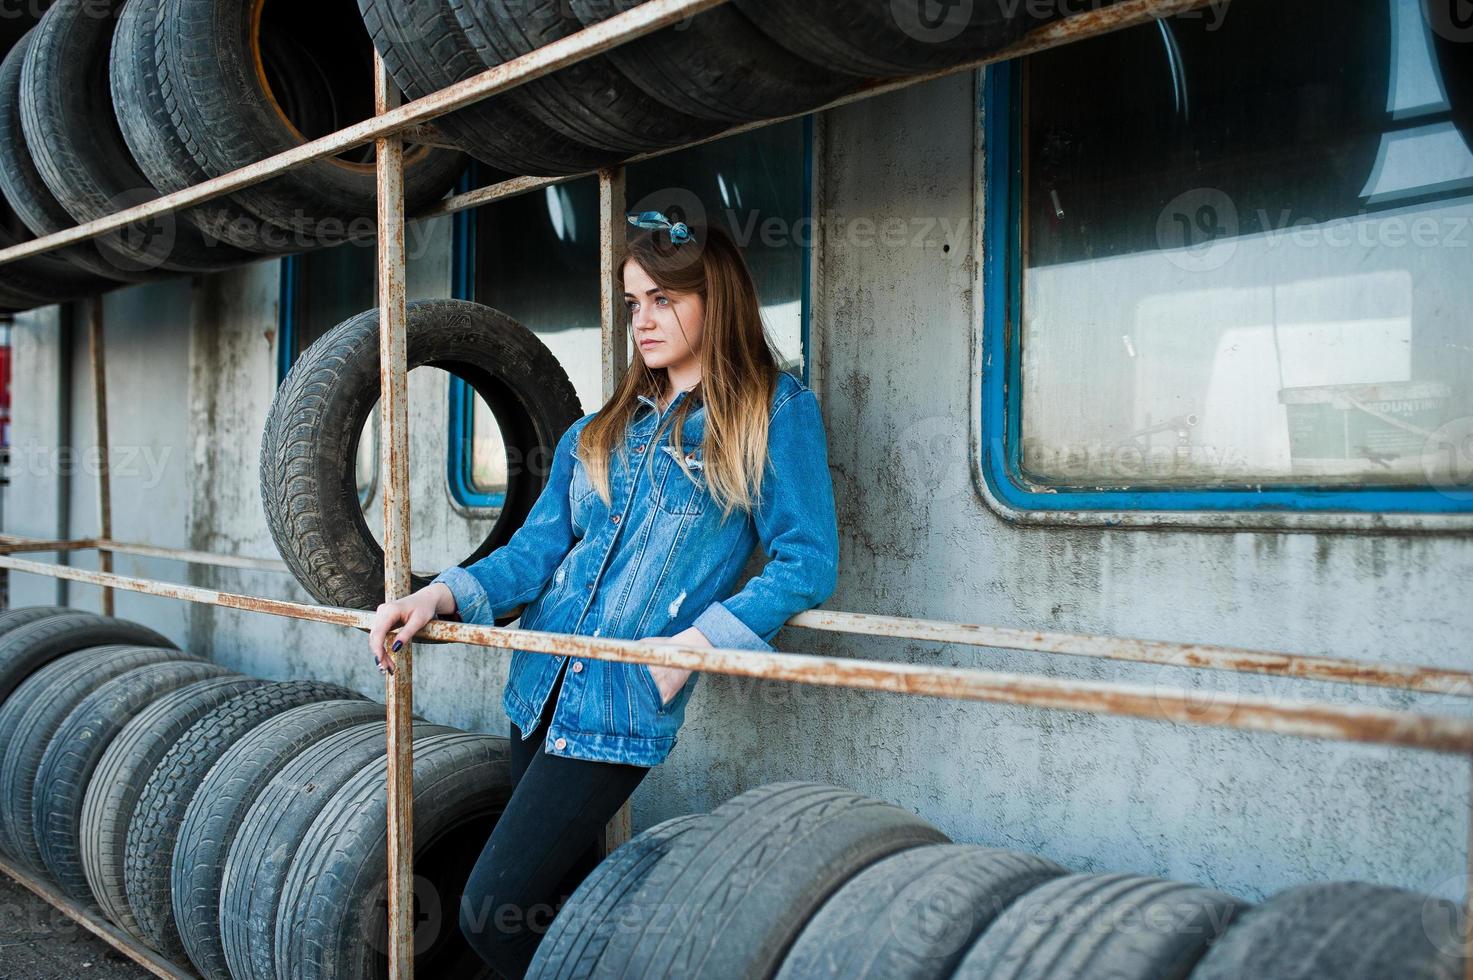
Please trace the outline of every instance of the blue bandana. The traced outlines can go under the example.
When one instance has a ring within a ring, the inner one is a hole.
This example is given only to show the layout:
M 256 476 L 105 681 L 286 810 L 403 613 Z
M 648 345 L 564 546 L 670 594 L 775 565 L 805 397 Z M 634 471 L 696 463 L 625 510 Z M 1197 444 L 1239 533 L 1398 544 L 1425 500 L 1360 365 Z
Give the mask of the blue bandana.
M 684 222 L 671 222 L 664 214 L 656 210 L 637 212 L 630 212 L 626 214 L 629 224 L 644 228 L 668 228 L 671 243 L 677 246 L 694 239 L 689 229 Z

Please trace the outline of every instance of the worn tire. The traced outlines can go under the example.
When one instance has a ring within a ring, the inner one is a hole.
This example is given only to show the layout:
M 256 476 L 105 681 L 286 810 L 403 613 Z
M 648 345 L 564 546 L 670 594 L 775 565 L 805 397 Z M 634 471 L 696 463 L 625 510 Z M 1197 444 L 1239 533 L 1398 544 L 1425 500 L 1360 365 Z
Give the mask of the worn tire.
M 275 922 L 276 958 L 280 975 L 299 980 L 379 976 L 387 969 L 387 922 L 377 905 L 386 899 L 387 859 L 387 758 L 382 756 L 355 774 L 338 790 L 302 838 L 287 873 Z M 473 979 L 496 976 L 460 933 L 456 913 L 472 862 L 466 856 L 484 845 L 488 829 L 510 796 L 508 740 L 503 737 L 456 732 L 414 739 L 415 897 L 423 915 L 413 938 L 415 974 Z
M 364 77 L 327 77 L 313 72 L 292 33 L 273 30 L 254 0 L 163 0 L 157 21 L 159 88 L 179 139 L 205 173 L 213 178 L 303 144 L 303 133 L 279 106 L 296 104 L 313 113 L 353 99 L 363 92 Z M 351 225 L 376 219 L 376 174 L 373 166 L 332 158 L 317 160 L 235 193 L 235 201 L 261 218 L 320 243 L 351 237 Z M 405 213 L 412 215 L 443 196 L 454 184 L 467 163 L 463 153 L 415 145 L 404 152 L 403 197 Z M 357 121 L 331 112 L 306 130 L 331 132 Z M 274 92 L 255 54 L 263 51 L 264 64 L 280 66 L 274 80 L 287 90 Z M 345 47 L 356 39 L 340 30 L 356 31 L 357 25 L 343 22 L 337 36 Z M 309 82 L 324 81 L 325 93 L 301 87 Z M 367 35 L 362 37 L 365 54 L 372 51 Z
M 0 637 L 0 703 L 4 702 L 25 678 L 45 664 L 63 655 L 89 647 L 117 644 L 176 649 L 171 641 L 147 627 L 124 620 L 81 612 L 71 612 L 30 622 Z
M 106 645 L 73 652 L 46 664 L 26 679 L 0 709 L 0 844 L 0 848 L 27 866 L 38 869 L 42 866 L 41 853 L 35 843 L 31 809 L 35 779 L 50 741 L 73 709 L 100 685 L 128 671 L 154 663 L 179 660 L 182 656 L 178 651 L 160 648 Z
M 95 689 L 70 713 L 49 744 L 34 782 L 32 817 L 35 839 L 45 866 L 63 892 L 89 906 L 93 900 L 81 859 L 80 823 L 82 806 L 91 777 L 110 743 L 129 721 L 159 697 L 198 681 L 232 673 L 223 667 L 208 662 L 177 660 L 143 666 L 122 674 Z
M 383 601 L 384 553 L 364 519 L 353 479 L 358 436 L 379 395 L 378 312 L 375 308 L 336 326 L 301 355 L 278 390 L 266 423 L 261 452 L 260 485 L 267 522 L 279 551 L 298 581 L 322 604 L 370 610 Z M 408 367 L 436 366 L 466 380 L 493 409 L 511 459 L 548 459 L 563 432 L 582 415 L 579 399 L 558 361 L 532 332 L 496 309 L 457 300 L 423 300 L 406 305 Z M 537 466 L 512 474 L 502 513 L 486 537 L 461 564 L 470 565 L 507 541 L 522 524 L 547 481 Z M 415 575 L 412 588 L 422 588 L 430 580 Z
M 397 84 L 411 98 L 422 98 L 444 87 L 487 70 L 451 9 L 448 0 L 358 0 L 362 20 Z M 495 96 L 435 119 L 436 126 L 470 154 L 499 169 L 518 175 L 563 175 L 583 172 L 617 163 L 624 154 L 578 143 L 525 110 L 516 99 Z
M 369 700 L 361 694 L 339 685 L 314 681 L 288 681 L 264 684 L 225 701 L 197 719 L 172 745 L 142 787 L 133 819 L 128 826 L 124 867 L 128 903 L 145 941 L 171 959 L 183 959 L 186 954 L 172 915 L 171 872 L 175 842 L 189 804 L 212 767 L 231 746 L 261 724 L 293 708 L 329 700 Z
M 595 975 L 770 977 L 809 917 L 837 889 L 866 866 L 897 851 L 948 841 L 944 834 L 911 812 L 840 787 L 808 782 L 781 782 L 754 788 L 723 804 L 681 835 L 624 903 L 623 922 L 630 926 L 612 934 L 594 971 Z
M 386 759 L 386 724 L 381 721 L 351 727 L 327 736 L 292 759 L 263 788 L 245 814 L 227 854 L 221 886 L 219 928 L 230 975 L 237 980 L 277 980 L 275 928 L 281 898 L 295 852 L 315 820 L 333 800 L 338 790 L 377 760 Z M 421 741 L 428 737 L 456 733 L 453 728 L 417 722 L 413 727 L 416 763 L 416 789 Z M 370 769 L 385 784 L 384 768 Z
M 1046 859 L 1030 854 L 963 844 L 950 844 L 915 848 L 881 859 L 855 876 L 830 897 L 804 927 L 777 973 L 776 980 L 803 980 L 840 976 L 857 980 L 946 980 L 979 934 L 1020 897 L 1042 883 L 1067 873 L 1066 869 Z
M 1208 952 L 1192 974 L 1192 980 L 1228 980 L 1291 977 L 1295 980 L 1380 980 L 1389 976 L 1424 980 L 1460 980 L 1464 975 L 1463 939 L 1459 931 L 1463 911 L 1456 903 L 1409 891 L 1361 882 L 1332 882 L 1300 886 L 1283 891 L 1242 916 Z
M 58 615 L 83 612 L 70 607 L 52 606 L 26 606 L 0 612 L 0 637 L 28 623 Z
M 34 28 L 16 42 L 0 63 L 0 192 L 21 223 L 36 237 L 73 227 L 75 222 L 50 192 L 33 161 L 23 130 L 20 109 L 21 76 L 31 40 L 35 33 Z M 52 256 L 91 276 L 95 289 L 106 289 L 125 282 L 137 281 L 139 277 L 126 271 L 119 263 L 123 257 L 104 251 L 98 240 L 94 239 L 53 251 Z
M 861 80 L 795 58 L 758 29 L 746 15 L 728 3 L 642 37 L 641 41 L 609 49 L 608 58 L 651 98 L 676 111 L 699 118 L 734 123 L 771 118 L 812 109 L 858 87 Z M 585 27 L 606 20 L 628 6 L 627 0 L 569 0 L 571 8 Z
M 127 902 L 124 865 L 128 827 L 145 784 L 174 742 L 199 718 L 224 701 L 267 682 L 241 675 L 229 675 L 193 683 L 164 695 L 145 708 L 118 733 L 100 759 L 84 797 L 80 838 L 83 868 L 92 894 L 102 910 L 114 923 L 136 937 L 144 938 Z
M 122 209 L 156 199 L 160 195 L 139 170 L 117 125 L 107 74 L 96 66 L 106 64 L 121 0 L 55 0 L 34 30 L 22 73 L 20 103 L 23 129 L 38 171 L 56 199 L 77 223 L 98 219 Z M 208 272 L 241 264 L 255 257 L 230 246 L 207 240 L 193 224 L 168 214 L 100 236 L 107 246 L 131 260 L 139 273 Z
M 579 143 L 629 155 L 670 148 L 712 136 L 724 127 L 721 122 L 676 112 L 652 98 L 630 80 L 604 55 L 598 55 L 521 85 L 501 96 L 566 137 Z M 497 66 L 583 29 L 581 24 L 563 4 L 536 0 L 510 0 L 493 4 L 472 0 L 447 0 L 482 68 Z
M 220 936 L 221 887 L 226 857 L 245 816 L 261 791 L 293 758 L 324 739 L 348 728 L 384 719 L 385 707 L 370 701 L 340 700 L 299 706 L 268 720 L 237 741 L 214 765 L 189 804 L 179 830 L 171 866 L 171 895 L 174 919 L 186 952 L 204 980 L 232 980 Z
M 164 102 L 156 59 L 156 29 L 161 0 L 128 0 L 118 18 L 109 55 L 109 82 L 113 109 L 122 136 L 141 172 L 158 191 L 168 194 L 204 181 L 207 175 L 180 141 Z M 281 255 L 318 243 L 308 240 L 294 243 L 288 230 L 263 221 L 225 195 L 176 214 L 202 231 L 207 240 L 222 241 L 248 253 L 245 262 L 258 255 Z
M 1028 5 L 1019 5 L 1010 16 L 1003 3 L 954 4 L 947 6 L 940 24 L 901 24 L 898 15 L 913 8 L 918 16 L 921 3 L 894 4 L 872 0 L 828 0 L 820 5 L 802 0 L 733 0 L 734 4 L 778 44 L 810 63 L 857 76 L 894 77 L 940 69 L 985 56 L 1018 39 L 1027 31 L 1054 18 L 1034 19 L 1027 15 Z
M 623 902 L 638 886 L 679 837 L 699 822 L 701 815 L 684 815 L 668 819 L 645 830 L 614 850 L 583 880 L 556 915 L 529 965 L 527 977 L 539 980 L 580 980 L 594 975 L 594 969 L 610 937 L 616 930 L 630 926 L 623 916 Z
M 1185 980 L 1210 944 L 1221 935 L 1244 906 L 1238 899 L 1200 886 L 1126 874 L 1100 875 L 1078 874 L 1055 879 L 1035 888 L 994 921 L 968 950 L 952 976 L 958 980 L 1087 980 L 1103 976 Z

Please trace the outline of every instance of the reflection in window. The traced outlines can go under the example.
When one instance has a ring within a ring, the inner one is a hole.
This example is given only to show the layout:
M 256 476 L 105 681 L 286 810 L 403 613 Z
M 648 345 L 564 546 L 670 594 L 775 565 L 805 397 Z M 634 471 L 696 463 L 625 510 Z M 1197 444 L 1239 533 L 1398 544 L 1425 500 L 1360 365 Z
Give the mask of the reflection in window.
M 278 383 L 283 380 L 301 353 L 339 323 L 376 306 L 377 261 L 375 245 L 344 244 L 292 255 L 282 259 L 278 348 Z M 355 465 L 356 486 L 361 505 L 366 506 L 374 494 L 378 472 L 378 411 L 376 402 L 360 436 Z
M 1473 412 L 1473 158 L 1466 79 L 1473 45 L 1449 43 L 1427 27 L 1418 0 L 1375 0 L 1354 4 L 1241 0 L 1220 18 L 1198 11 L 1035 55 L 1023 64 L 1017 130 L 1021 203 L 1018 355 L 1021 477 L 1048 487 L 1426 486 L 1446 459 L 1441 432 Z
M 720 224 L 743 250 L 757 285 L 765 327 L 785 370 L 805 375 L 804 328 L 807 251 L 812 235 L 807 215 L 808 122 L 798 118 L 627 166 L 626 170 L 627 210 L 660 209 L 673 219 Z M 599 322 L 598 188 L 596 178 L 586 177 L 477 208 L 457 238 L 458 295 L 498 308 L 538 333 L 567 371 L 585 406 L 602 404 Z M 452 389 L 451 488 L 462 504 L 500 506 L 494 495 L 505 482 L 496 469 L 505 459 L 490 411 L 457 382 Z M 475 164 L 464 186 L 479 186 L 484 178 Z

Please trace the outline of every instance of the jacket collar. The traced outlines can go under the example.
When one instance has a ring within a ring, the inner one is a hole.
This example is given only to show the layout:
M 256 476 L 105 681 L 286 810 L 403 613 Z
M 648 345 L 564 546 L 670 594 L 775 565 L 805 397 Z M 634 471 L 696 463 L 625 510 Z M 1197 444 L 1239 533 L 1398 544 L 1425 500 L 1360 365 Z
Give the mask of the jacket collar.
M 657 417 L 663 417 L 659 411 L 656 400 L 649 396 L 642 394 L 638 394 L 637 399 L 645 404 L 655 413 Z M 680 390 L 665 410 L 665 415 L 670 412 L 686 398 L 689 392 L 685 390 Z

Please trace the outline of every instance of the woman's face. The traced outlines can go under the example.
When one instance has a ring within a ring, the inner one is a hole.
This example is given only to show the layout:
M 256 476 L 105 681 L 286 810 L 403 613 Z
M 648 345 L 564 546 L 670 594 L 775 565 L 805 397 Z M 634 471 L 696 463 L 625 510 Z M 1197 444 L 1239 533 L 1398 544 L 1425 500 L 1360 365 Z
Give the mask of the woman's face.
M 632 258 L 625 263 L 623 280 L 625 303 L 630 315 L 630 327 L 635 345 L 646 366 L 652 370 L 661 368 L 672 369 L 672 376 L 687 375 L 697 364 L 703 336 L 704 302 L 696 293 L 669 293 L 659 288 Z

